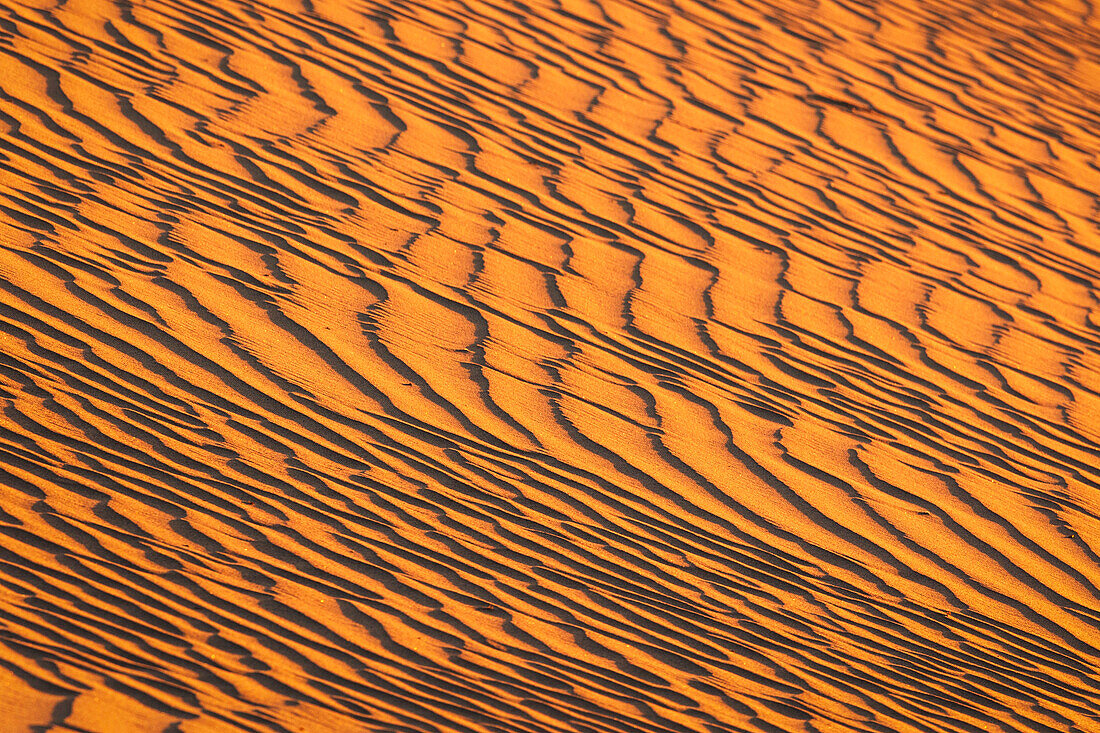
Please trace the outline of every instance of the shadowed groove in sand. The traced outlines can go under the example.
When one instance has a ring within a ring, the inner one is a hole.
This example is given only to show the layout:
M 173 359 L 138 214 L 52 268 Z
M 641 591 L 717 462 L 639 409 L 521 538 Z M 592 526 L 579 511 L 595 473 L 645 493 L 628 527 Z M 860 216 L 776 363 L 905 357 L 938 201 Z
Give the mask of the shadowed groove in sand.
M 646 1 L 208 3 L 15 0 L 0 12 L 0 710 L 13 730 L 654 731 L 1088 731 L 1100 728 L 1100 429 L 1099 212 L 1100 40 L 1091 3 Z

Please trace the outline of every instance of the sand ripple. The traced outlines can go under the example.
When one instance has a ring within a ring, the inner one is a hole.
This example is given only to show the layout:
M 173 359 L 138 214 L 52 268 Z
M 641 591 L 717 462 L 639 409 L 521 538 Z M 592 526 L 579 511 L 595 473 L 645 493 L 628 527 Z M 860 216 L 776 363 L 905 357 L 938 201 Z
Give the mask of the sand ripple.
M 8 0 L 0 10 L 0 714 L 8 731 L 749 732 L 1100 731 L 1100 206 L 1100 25 L 1092 2 L 657 0 L 310 1 Z

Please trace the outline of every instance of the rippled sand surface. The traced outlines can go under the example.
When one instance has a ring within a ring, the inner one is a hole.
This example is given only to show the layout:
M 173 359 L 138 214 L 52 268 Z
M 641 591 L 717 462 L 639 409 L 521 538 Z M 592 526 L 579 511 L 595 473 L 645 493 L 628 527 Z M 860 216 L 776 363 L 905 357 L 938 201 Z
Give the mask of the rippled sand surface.
M 4 0 L 0 15 L 0 721 L 3 731 L 751 732 L 1100 731 L 1100 166 L 1100 23 L 1092 2 L 660 0 L 269 0 Z

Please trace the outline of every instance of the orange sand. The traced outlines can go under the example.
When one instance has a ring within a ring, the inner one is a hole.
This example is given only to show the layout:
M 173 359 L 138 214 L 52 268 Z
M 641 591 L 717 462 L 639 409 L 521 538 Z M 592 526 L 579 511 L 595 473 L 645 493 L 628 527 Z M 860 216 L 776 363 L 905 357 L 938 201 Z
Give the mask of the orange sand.
M 3 731 L 242 731 L 717 732 L 1100 731 L 1100 205 L 1100 22 L 1088 2 L 600 0 L 349 2 L 10 0 L 0 11 L 0 722 Z

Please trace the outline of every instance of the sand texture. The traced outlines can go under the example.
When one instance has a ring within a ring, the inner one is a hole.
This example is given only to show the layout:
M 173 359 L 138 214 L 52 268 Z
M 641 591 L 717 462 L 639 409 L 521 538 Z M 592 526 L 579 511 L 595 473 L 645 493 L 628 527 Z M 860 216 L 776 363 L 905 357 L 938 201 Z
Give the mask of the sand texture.
M 91 733 L 321 732 L 352 733 L 1097 733 L 1100 728 L 1100 12 L 1093 1 L 858 0 L 0 0 L 0 731 Z

